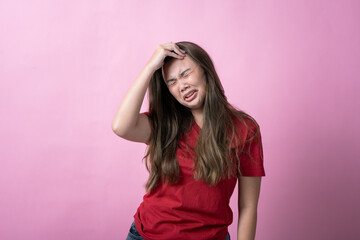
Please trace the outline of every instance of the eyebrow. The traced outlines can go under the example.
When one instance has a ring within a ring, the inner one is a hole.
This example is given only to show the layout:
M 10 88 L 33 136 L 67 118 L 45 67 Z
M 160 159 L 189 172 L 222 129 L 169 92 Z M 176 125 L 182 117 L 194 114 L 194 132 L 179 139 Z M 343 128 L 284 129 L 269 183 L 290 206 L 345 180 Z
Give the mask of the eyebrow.
M 182 77 L 183 77 L 186 72 L 192 69 L 190 68 L 189 68 L 185 70 L 179 75 Z M 167 82 L 171 80 L 176 80 L 173 78 L 169 79 L 165 81 Z

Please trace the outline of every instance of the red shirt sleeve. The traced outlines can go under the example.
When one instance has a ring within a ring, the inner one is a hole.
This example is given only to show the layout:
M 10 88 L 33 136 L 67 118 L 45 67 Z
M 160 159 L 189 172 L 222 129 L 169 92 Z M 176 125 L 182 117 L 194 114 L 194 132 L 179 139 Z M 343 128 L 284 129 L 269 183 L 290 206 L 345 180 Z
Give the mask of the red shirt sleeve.
M 263 152 L 262 139 L 260 130 L 259 128 L 259 133 L 257 137 L 250 141 L 245 144 L 243 152 L 239 155 L 240 157 L 240 167 L 242 175 L 243 176 L 265 176 L 265 173 L 263 159 Z M 250 157 L 251 155 L 252 159 Z M 246 152 L 249 151 L 248 153 Z

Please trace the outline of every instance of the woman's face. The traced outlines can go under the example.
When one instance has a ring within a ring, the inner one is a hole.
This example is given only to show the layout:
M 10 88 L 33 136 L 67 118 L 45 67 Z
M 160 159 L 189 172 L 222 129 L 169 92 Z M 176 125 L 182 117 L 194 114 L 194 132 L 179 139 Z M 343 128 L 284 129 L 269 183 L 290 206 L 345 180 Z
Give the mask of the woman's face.
M 186 56 L 182 59 L 173 58 L 162 67 L 162 72 L 164 80 L 170 92 L 175 98 L 181 104 L 188 108 L 193 112 L 202 112 L 202 110 L 206 93 L 206 77 L 202 68 L 197 65 L 188 55 L 184 55 Z

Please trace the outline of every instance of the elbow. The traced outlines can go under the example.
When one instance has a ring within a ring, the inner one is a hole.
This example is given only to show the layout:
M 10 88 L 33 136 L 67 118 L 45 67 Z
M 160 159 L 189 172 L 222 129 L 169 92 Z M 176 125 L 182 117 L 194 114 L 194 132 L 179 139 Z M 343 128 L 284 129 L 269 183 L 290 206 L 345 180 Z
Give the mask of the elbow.
M 113 120 L 111 127 L 112 127 L 112 131 L 116 133 L 117 129 L 117 124 L 116 126 L 114 121 Z
M 119 126 L 114 124 L 113 122 L 112 125 L 112 131 L 117 135 L 121 137 L 124 137 L 125 133 Z

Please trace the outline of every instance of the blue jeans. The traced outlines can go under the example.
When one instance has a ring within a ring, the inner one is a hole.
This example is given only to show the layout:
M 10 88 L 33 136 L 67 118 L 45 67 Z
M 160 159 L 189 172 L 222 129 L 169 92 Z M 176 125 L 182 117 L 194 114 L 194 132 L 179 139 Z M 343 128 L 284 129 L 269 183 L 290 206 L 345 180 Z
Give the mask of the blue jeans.
M 126 240 L 144 240 L 139 233 L 136 228 L 135 223 L 135 219 L 131 225 L 128 235 L 126 238 Z M 229 232 L 228 232 L 226 237 L 225 240 L 231 240 L 230 237 Z

